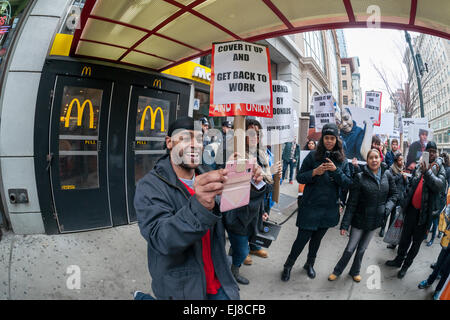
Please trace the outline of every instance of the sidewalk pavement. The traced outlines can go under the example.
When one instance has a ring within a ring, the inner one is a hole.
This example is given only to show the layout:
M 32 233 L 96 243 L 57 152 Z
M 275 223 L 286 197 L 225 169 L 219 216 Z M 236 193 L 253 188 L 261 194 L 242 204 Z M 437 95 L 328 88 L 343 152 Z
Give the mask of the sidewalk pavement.
M 151 281 L 147 267 L 146 242 L 140 234 L 137 224 L 107 229 L 59 235 L 15 235 L 10 232 L 5 234 L 0 242 L 0 299 L 132 299 L 134 291 L 139 290 L 151 293 Z M 313 280 L 308 278 L 302 267 L 306 259 L 307 247 L 302 253 L 292 271 L 290 281 L 285 283 L 280 280 L 283 265 L 297 234 L 296 214 L 283 226 L 279 236 L 268 249 L 269 256 L 266 260 L 252 255 L 254 265 L 241 267 L 241 274 L 250 279 L 250 285 L 240 287 L 241 299 L 251 300 L 270 299 L 339 299 L 430 299 L 433 289 L 418 290 L 417 286 L 420 281 L 426 279 L 432 270 L 429 266 L 437 257 L 440 251 L 440 246 L 438 241 L 431 247 L 422 246 L 417 258 L 403 280 L 396 278 L 397 269 L 386 267 L 383 262 L 394 257 L 395 251 L 386 249 L 386 245 L 377 234 L 370 244 L 363 261 L 361 273 L 363 280 L 356 284 L 345 272 L 336 282 L 329 282 L 327 278 L 345 248 L 348 238 L 340 235 L 337 227 L 330 229 L 322 241 L 315 266 L 317 277 Z M 290 185 L 286 183 L 281 186 L 280 202 L 273 209 L 269 218 L 280 223 L 295 209 L 298 184 Z M 80 288 L 74 288 L 76 272 L 80 271 Z M 379 289 L 376 279 L 379 271 Z

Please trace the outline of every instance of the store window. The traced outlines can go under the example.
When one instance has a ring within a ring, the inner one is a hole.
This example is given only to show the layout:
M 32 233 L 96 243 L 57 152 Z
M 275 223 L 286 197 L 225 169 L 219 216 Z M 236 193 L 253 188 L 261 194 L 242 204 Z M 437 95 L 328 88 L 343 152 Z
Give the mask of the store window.
M 226 117 L 209 117 L 210 94 L 208 92 L 197 90 L 195 90 L 194 98 L 197 99 L 196 104 L 198 106 L 198 110 L 193 110 L 193 116 L 194 120 L 199 120 L 204 117 L 209 118 L 210 128 L 216 128 L 221 129 L 222 121 L 226 121 Z
M 98 126 L 103 90 L 81 87 L 65 86 L 64 89 L 63 99 L 60 108 L 59 145 L 59 162 L 60 170 L 61 188 L 65 189 L 69 186 L 73 186 L 77 189 L 94 189 L 99 188 L 98 171 L 98 150 L 97 146 L 99 131 Z

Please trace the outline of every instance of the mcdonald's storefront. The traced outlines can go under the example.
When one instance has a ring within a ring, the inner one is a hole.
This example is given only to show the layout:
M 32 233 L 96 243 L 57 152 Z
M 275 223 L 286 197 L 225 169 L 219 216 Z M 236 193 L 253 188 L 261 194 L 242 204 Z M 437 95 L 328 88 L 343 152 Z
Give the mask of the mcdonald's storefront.
M 192 99 L 192 84 L 189 80 L 140 68 L 130 67 L 99 61 L 48 54 L 54 51 L 61 19 L 67 16 L 67 5 L 73 4 L 74 0 L 44 1 L 29 1 L 23 12 L 22 24 L 16 38 L 11 40 L 9 56 L 4 57 L 1 65 L 0 134 L 0 182 L 1 204 L 0 209 L 4 227 L 10 228 L 15 234 L 57 234 L 108 228 L 137 222 L 133 202 L 136 182 L 150 171 L 157 159 L 165 153 L 164 141 L 170 122 L 178 117 L 188 115 Z M 36 32 L 37 27 L 41 29 L 41 33 Z
M 35 166 L 37 191 L 46 233 L 65 233 L 110 227 L 136 222 L 136 215 L 133 205 L 135 185 L 153 166 L 156 160 L 164 153 L 164 140 L 170 122 L 182 115 L 188 115 L 190 88 L 188 83 L 159 74 L 143 73 L 105 66 L 74 61 L 47 59 L 42 73 L 37 100 L 34 137 L 35 149 Z

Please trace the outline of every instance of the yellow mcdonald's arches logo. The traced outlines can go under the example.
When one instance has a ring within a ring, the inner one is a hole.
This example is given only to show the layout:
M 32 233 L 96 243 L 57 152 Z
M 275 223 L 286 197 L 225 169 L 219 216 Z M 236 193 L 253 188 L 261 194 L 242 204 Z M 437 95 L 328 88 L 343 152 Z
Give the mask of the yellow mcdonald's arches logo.
M 82 118 L 85 106 L 89 104 L 89 128 L 93 130 L 94 124 L 94 117 L 93 106 L 92 101 L 88 99 L 84 101 L 82 105 L 81 105 L 79 99 L 75 98 L 70 102 L 65 119 L 65 127 L 69 127 L 69 123 L 72 109 L 73 106 L 76 102 L 78 114 L 77 117 L 77 125 L 80 126 L 82 125 Z
M 160 113 L 161 123 L 161 132 L 163 132 L 165 131 L 164 120 L 164 115 L 163 111 L 161 107 L 157 107 L 154 112 L 153 109 L 151 106 L 147 106 L 144 110 L 143 114 L 142 114 L 140 126 L 140 131 L 144 131 L 145 117 L 148 109 L 149 111 L 150 109 L 151 129 L 152 130 L 154 130 L 155 124 L 156 116 L 158 112 Z
M 159 79 L 155 79 L 153 82 L 153 87 L 159 87 L 157 88 L 161 89 L 162 83 L 163 82 Z
M 83 67 L 81 75 L 82 76 L 86 75 L 87 77 L 87 75 L 91 76 L 92 68 L 90 67 L 84 66 L 86 67 Z

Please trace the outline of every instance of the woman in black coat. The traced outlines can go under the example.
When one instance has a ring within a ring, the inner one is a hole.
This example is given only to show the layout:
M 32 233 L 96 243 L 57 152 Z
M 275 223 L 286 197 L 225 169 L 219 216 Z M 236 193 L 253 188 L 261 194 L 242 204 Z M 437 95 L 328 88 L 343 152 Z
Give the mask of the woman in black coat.
M 351 188 L 346 211 L 341 223 L 341 235 L 345 235 L 351 225 L 350 237 L 347 245 L 341 258 L 335 267 L 333 273 L 327 278 L 331 281 L 336 280 L 339 275 L 343 272 L 355 250 L 357 251 L 351 269 L 349 273 L 355 282 L 361 282 L 360 270 L 362 259 L 365 251 L 377 228 L 381 226 L 386 215 L 391 212 L 396 203 L 398 195 L 394 180 L 385 167 L 381 167 L 381 158 L 378 149 L 372 149 L 368 152 L 367 159 L 367 164 L 360 173 L 356 175 Z
M 322 136 L 320 140 L 316 151 L 311 151 L 305 159 L 300 169 L 297 174 L 297 182 L 305 185 L 303 196 L 300 202 L 297 218 L 298 235 L 291 249 L 291 251 L 285 263 L 281 278 L 284 282 L 289 280 L 291 270 L 296 260 L 302 251 L 305 245 L 309 242 L 309 249 L 307 262 L 304 266 L 310 278 L 315 278 L 315 272 L 313 268 L 316 256 L 320 243 L 328 228 L 336 226 L 339 222 L 339 202 L 340 188 L 347 187 L 352 183 L 349 170 L 342 146 L 342 143 L 338 137 L 338 130 L 336 124 L 326 124 L 322 130 Z

